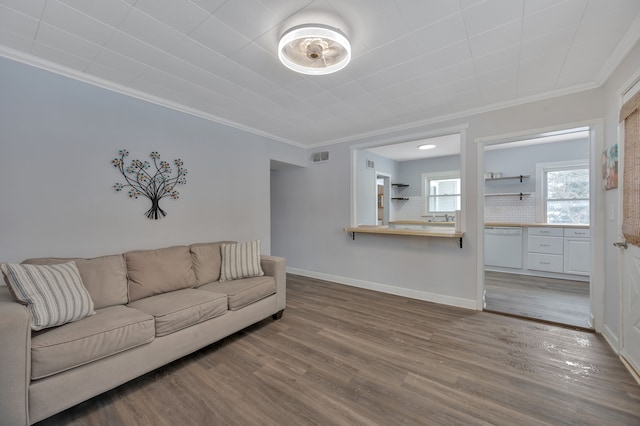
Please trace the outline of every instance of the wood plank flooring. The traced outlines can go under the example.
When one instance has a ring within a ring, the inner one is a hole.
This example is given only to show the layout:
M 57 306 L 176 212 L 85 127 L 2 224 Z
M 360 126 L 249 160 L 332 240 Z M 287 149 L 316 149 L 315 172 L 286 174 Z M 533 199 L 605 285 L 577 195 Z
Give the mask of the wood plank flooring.
M 531 318 L 590 329 L 590 309 L 589 286 L 588 282 L 577 281 L 486 271 L 485 276 L 485 296 L 486 310 Z
M 40 425 L 452 425 L 640 425 L 640 387 L 600 335 L 489 313 L 462 309 L 404 298 L 302 277 L 289 275 L 287 308 L 281 321 L 268 319 L 222 341 L 44 421 Z

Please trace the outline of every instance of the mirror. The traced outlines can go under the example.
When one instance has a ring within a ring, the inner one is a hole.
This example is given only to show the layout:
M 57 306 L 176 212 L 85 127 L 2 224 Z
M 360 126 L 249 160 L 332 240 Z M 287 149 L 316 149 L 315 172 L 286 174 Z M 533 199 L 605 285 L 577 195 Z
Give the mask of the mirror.
M 354 150 L 352 176 L 354 198 L 352 220 L 354 226 L 382 226 L 401 227 L 418 226 L 422 223 L 444 222 L 453 226 L 456 212 L 462 209 L 460 132 L 431 138 Z

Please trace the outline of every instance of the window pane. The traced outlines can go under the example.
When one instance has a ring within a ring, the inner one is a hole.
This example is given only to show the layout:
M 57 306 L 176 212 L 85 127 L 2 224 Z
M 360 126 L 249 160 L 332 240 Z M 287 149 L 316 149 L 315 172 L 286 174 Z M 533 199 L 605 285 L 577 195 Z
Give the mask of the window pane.
M 549 200 L 547 203 L 547 223 L 572 224 L 586 224 L 590 223 L 589 212 L 589 200 L 561 200 L 553 201 Z
M 589 198 L 589 169 L 571 169 L 573 170 L 551 171 L 547 172 L 547 199 L 573 199 L 578 198 L 585 199 Z
M 460 178 L 450 178 L 448 179 L 432 179 L 428 180 L 428 213 L 453 212 L 460 209 Z
M 429 197 L 429 212 L 453 212 L 460 209 L 460 196 L 456 195 L 444 195 L 446 196 Z
M 430 180 L 430 195 L 442 195 L 459 194 L 460 192 L 459 187 L 460 179 L 445 179 L 441 180 Z

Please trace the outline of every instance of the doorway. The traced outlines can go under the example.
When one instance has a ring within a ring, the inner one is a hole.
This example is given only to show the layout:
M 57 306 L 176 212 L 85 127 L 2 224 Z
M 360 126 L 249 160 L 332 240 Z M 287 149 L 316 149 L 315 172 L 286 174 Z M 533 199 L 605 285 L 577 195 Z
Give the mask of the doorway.
M 592 329 L 590 278 L 590 195 L 592 191 L 589 128 L 581 127 L 496 142 L 483 146 L 484 194 L 483 212 L 484 216 L 483 309 L 495 312 L 586 329 Z
M 390 183 L 391 176 L 385 173 L 377 172 L 376 175 L 376 200 L 377 204 L 376 213 L 376 225 L 388 225 L 390 218 L 390 195 L 391 181 Z

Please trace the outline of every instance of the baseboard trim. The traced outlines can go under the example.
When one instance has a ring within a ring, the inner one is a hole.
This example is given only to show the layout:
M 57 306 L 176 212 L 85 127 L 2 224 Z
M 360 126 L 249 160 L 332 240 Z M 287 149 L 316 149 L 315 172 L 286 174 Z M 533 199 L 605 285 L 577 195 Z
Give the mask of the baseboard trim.
M 469 309 L 473 310 L 477 310 L 477 305 L 475 300 L 437 294 L 399 287 L 386 284 L 356 279 L 290 267 L 286 267 L 286 271 L 292 274 L 334 282 L 346 285 L 410 298 L 425 301 Z

